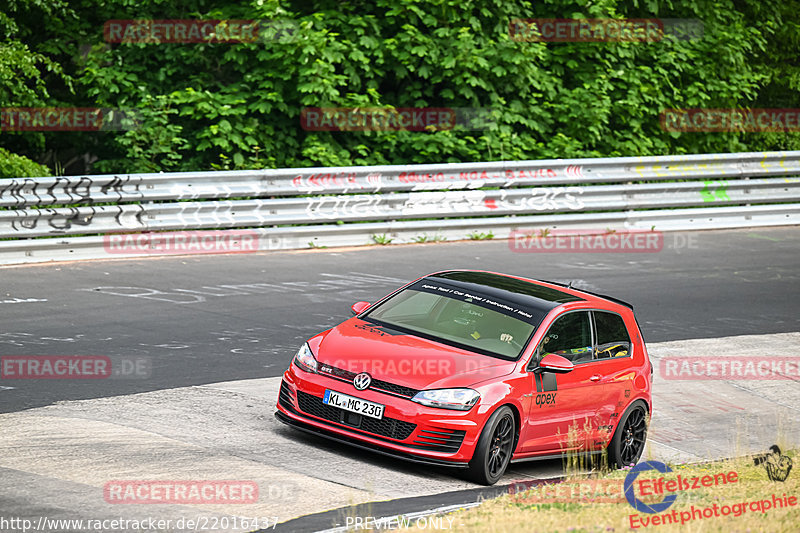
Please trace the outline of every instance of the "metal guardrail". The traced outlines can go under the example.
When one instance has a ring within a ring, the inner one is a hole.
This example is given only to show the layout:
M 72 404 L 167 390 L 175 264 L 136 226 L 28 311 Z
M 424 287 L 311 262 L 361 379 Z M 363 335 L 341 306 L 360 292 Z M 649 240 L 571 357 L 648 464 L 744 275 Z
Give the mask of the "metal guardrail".
M 424 236 L 445 240 L 462 239 L 474 231 L 505 238 L 514 229 L 549 228 L 621 229 L 628 228 L 668 230 L 800 224 L 800 152 L 775 152 L 652 157 L 500 162 L 456 164 L 291 169 L 4 179 L 0 181 L 0 264 L 108 256 L 108 234 L 188 230 L 252 228 L 263 250 L 371 244 L 373 235 L 386 235 L 398 242 L 409 242 Z M 142 251 L 115 252 L 116 256 L 141 255 Z

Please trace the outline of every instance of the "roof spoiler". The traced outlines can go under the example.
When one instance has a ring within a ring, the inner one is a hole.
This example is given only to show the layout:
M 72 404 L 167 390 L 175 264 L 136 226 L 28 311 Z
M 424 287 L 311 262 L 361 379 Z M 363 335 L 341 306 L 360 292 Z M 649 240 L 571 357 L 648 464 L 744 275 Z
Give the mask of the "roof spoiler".
M 540 281 L 567 288 L 573 290 L 609 300 L 616 303 L 620 304 L 633 310 L 633 305 L 627 302 L 617 298 L 602 294 L 582 289 L 579 289 L 571 286 L 571 284 L 566 284 L 558 282 L 540 279 Z

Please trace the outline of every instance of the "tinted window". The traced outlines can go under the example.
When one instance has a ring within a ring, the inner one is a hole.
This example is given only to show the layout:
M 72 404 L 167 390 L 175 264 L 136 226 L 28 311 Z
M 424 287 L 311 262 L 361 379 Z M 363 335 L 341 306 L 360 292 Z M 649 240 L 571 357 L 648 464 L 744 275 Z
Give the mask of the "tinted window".
M 616 314 L 607 312 L 595 311 L 594 315 L 597 338 L 596 358 L 624 357 L 629 355 L 630 351 L 630 339 L 622 317 Z
M 551 326 L 539 346 L 539 355 L 544 355 L 548 353 L 556 353 L 574 362 L 590 361 L 592 357 L 592 343 L 591 330 L 588 312 L 572 312 L 559 317 Z
M 376 315 L 385 319 L 391 319 L 412 318 L 421 315 L 428 315 L 439 300 L 436 296 L 428 293 L 413 291 L 405 291 L 392 300 L 393 305 L 385 308 L 384 310 Z
M 475 294 L 469 294 L 439 285 L 423 285 L 424 290 L 409 288 L 392 297 L 367 314 L 364 318 L 370 321 L 389 326 L 402 331 L 477 352 L 509 359 L 517 358 L 532 334 L 535 326 L 527 321 L 519 320 L 516 316 L 534 319 L 532 315 L 501 302 Z
M 476 284 L 536 298 L 549 302 L 555 302 L 562 303 L 583 300 L 581 298 L 559 290 L 507 276 L 485 272 L 463 271 L 455 271 L 438 274 L 434 277 Z

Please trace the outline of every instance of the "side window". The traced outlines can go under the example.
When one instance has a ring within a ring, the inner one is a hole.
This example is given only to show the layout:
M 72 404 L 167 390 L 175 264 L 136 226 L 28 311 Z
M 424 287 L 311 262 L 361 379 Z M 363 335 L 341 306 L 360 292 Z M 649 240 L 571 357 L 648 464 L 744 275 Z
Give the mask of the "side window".
M 537 355 L 541 356 L 551 353 L 563 356 L 575 363 L 592 360 L 592 340 L 589 313 L 584 311 L 568 313 L 558 318 L 551 326 L 539 346 Z
M 629 355 L 631 347 L 630 338 L 622 317 L 616 314 L 607 312 L 595 311 L 594 315 L 597 338 L 597 342 L 595 358 L 600 359 L 619 357 L 625 357 Z

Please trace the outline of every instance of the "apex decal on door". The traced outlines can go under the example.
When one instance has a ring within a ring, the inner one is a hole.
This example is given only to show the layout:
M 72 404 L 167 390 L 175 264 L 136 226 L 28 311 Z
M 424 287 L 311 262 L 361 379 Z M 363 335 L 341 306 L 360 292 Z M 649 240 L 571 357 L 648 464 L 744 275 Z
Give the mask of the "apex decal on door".
M 554 392 L 552 393 L 545 393 L 536 395 L 535 402 L 540 408 L 545 405 L 554 405 L 556 401 L 556 393 Z

